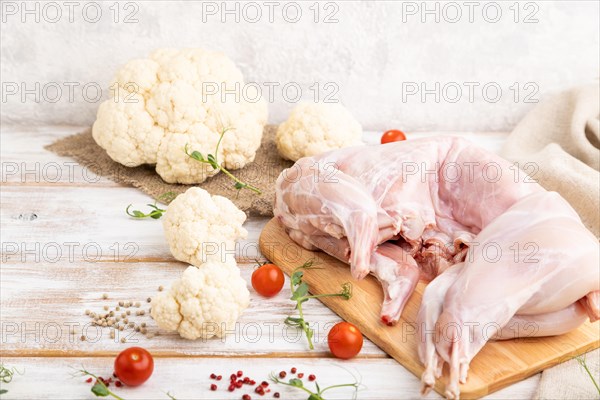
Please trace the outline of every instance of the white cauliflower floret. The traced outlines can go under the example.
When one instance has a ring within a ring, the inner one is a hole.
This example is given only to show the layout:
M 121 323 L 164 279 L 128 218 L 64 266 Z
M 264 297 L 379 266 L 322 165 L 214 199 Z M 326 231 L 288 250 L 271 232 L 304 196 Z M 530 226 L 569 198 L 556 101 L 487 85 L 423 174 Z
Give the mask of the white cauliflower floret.
M 176 331 L 184 338 L 192 340 L 200 338 L 208 339 L 214 336 L 221 337 L 228 331 L 233 330 L 235 323 L 249 304 L 249 292 L 239 270 L 233 261 L 222 263 L 214 261 L 209 261 L 198 268 L 193 266 L 188 267 L 179 279 L 174 282 L 169 291 L 161 293 L 153 298 L 151 304 L 151 315 L 160 328 L 172 331 Z
M 288 119 L 278 127 L 276 135 L 276 142 L 278 150 L 284 158 L 295 161 L 303 157 L 318 155 L 327 151 L 361 144 L 362 127 L 354 118 L 341 104 L 333 103 L 300 103 L 292 111 Z
M 172 254 L 178 260 L 198 266 L 209 260 L 224 262 L 235 255 L 235 241 L 240 238 L 247 238 L 247 231 L 242 226 L 246 219 L 246 214 L 240 210 L 227 198 L 216 195 L 211 196 L 207 191 L 196 187 L 192 187 L 182 194 L 176 197 L 169 205 L 163 217 L 164 232 Z
M 265 101 L 251 102 L 231 94 L 223 95 L 223 90 L 243 93 L 244 83 L 242 75 L 233 62 L 221 53 L 199 49 L 159 49 L 151 54 L 150 58 L 132 60 L 116 73 L 111 92 L 112 97 L 101 104 L 92 130 L 94 138 L 113 160 L 128 166 L 137 166 L 143 164 L 157 164 L 157 173 L 168 183 L 199 183 L 219 172 L 188 157 L 184 152 L 185 145 L 206 155 L 214 153 L 217 141 L 224 130 L 228 129 L 221 144 L 218 161 L 228 169 L 241 168 L 253 161 L 261 142 L 263 129 L 267 121 L 267 109 Z M 218 92 L 213 94 L 208 89 Z
M 131 93 L 121 90 L 119 96 L 104 102 L 100 105 L 92 133 L 96 142 L 105 149 L 111 158 L 118 161 L 125 166 L 132 167 L 147 163 L 151 164 L 155 163 L 158 149 L 165 132 L 162 127 L 155 125 L 155 121 L 145 111 L 143 97 L 135 93 Z

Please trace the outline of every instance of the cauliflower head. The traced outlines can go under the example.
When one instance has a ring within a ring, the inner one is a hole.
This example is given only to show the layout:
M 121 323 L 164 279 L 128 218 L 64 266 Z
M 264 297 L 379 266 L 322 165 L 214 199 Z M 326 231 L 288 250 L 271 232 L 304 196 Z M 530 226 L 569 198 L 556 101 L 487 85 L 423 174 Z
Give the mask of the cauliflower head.
M 172 254 L 178 260 L 198 266 L 209 260 L 215 260 L 221 263 L 235 255 L 235 240 L 247 237 L 247 231 L 242 226 L 246 219 L 246 214 L 240 210 L 227 198 L 216 195 L 210 195 L 207 191 L 197 187 L 192 187 L 182 194 L 176 197 L 169 205 L 163 217 L 163 224 L 164 232 Z
M 294 161 L 304 157 L 317 155 L 327 151 L 361 144 L 362 127 L 342 104 L 334 103 L 300 103 L 292 111 L 288 119 L 278 127 L 276 135 L 276 142 L 279 153 L 285 158 Z
M 221 337 L 228 331 L 232 330 L 237 320 L 249 304 L 249 293 L 245 281 L 240 274 L 240 270 L 233 261 L 222 263 L 210 261 L 198 267 L 190 266 L 183 272 L 181 277 L 174 282 L 169 290 L 161 293 L 153 298 L 151 304 L 151 315 L 160 328 L 171 331 L 177 331 L 183 338 L 192 340 L 200 338 L 208 339 L 214 336 Z
M 111 97 L 100 105 L 92 131 L 94 139 L 114 161 L 130 167 L 146 164 L 155 164 L 157 173 L 168 183 L 200 183 L 219 171 L 186 156 L 184 149 L 187 143 L 190 150 L 197 150 L 204 154 L 214 154 L 219 137 L 225 129 L 229 129 L 223 137 L 217 156 L 218 161 L 227 169 L 238 169 L 253 161 L 261 140 L 264 126 L 267 120 L 267 108 L 265 100 L 249 101 L 230 93 L 243 93 L 244 81 L 241 73 L 230 59 L 221 53 L 202 49 L 158 49 L 146 59 L 131 60 L 117 72 L 111 85 Z

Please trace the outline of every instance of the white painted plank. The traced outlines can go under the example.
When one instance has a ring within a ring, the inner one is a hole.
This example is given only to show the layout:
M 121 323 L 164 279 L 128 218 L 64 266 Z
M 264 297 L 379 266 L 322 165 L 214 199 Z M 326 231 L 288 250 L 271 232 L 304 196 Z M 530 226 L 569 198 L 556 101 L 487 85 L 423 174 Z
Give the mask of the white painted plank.
M 285 359 L 257 358 L 155 358 L 155 368 L 153 376 L 144 384 L 136 388 L 110 388 L 125 399 L 167 399 L 165 392 L 169 392 L 178 399 L 240 399 L 246 392 L 254 398 L 272 399 L 274 390 L 280 392 L 282 399 L 307 399 L 307 393 L 271 384 L 273 392 L 261 397 L 249 390 L 238 390 L 232 393 L 227 392 L 222 380 L 217 391 L 209 391 L 210 384 L 217 382 L 208 378 L 211 373 L 222 374 L 224 381 L 232 373 L 241 370 L 257 381 L 267 380 L 270 373 L 289 369 L 294 366 L 307 374 L 314 373 L 321 387 L 355 381 L 351 374 L 360 375 L 363 386 L 357 397 L 362 400 L 383 400 L 416 399 L 420 398 L 418 379 L 393 360 L 379 359 L 342 361 L 331 359 L 305 359 L 291 358 Z M 8 389 L 8 393 L 2 396 L 3 400 L 18 399 L 90 399 L 95 398 L 90 392 L 91 384 L 86 383 L 84 378 L 71 378 L 73 368 L 79 368 L 82 364 L 89 371 L 105 377 L 112 375 L 113 358 L 11 358 L 4 357 L 1 362 L 25 371 L 23 376 L 16 375 L 11 383 L 2 387 Z M 532 398 L 539 380 L 539 374 L 493 394 L 487 399 L 511 399 L 516 400 Z M 327 399 L 349 399 L 353 395 L 349 389 L 326 391 Z M 439 395 L 431 392 L 426 399 L 440 399 Z M 307 382 L 307 387 L 314 388 L 312 384 Z
M 5 184 L 51 185 L 90 185 L 111 187 L 120 185 L 106 178 L 98 176 L 88 169 L 76 163 L 73 159 L 66 157 L 61 157 L 45 149 L 43 147 L 63 137 L 83 131 L 87 127 L 71 126 L 35 126 L 31 127 L 15 126 L 1 126 L 0 131 L 0 150 L 1 166 L 0 183 Z
M 2 354 L 63 356 L 77 354 L 84 355 L 113 353 L 127 346 L 118 340 L 125 336 L 129 344 L 137 344 L 163 355 L 269 355 L 317 357 L 327 355 L 326 334 L 340 318 L 316 299 L 305 304 L 305 316 L 315 329 L 315 351 L 308 350 L 305 337 L 301 337 L 298 330 L 283 323 L 284 319 L 294 312 L 288 282 L 277 296 L 266 300 L 251 289 L 250 278 L 255 266 L 248 264 L 240 265 L 243 278 L 247 281 L 251 296 L 250 306 L 239 320 L 234 331 L 224 339 L 189 341 L 180 338 L 178 334 L 160 331 L 148 314 L 149 305 L 145 300 L 157 294 L 160 284 L 167 289 L 186 267 L 184 263 L 55 263 L 4 263 L 0 269 L 0 296 L 2 307 L 0 318 L 2 325 Z M 111 340 L 108 328 L 100 329 L 90 325 L 91 319 L 84 314 L 86 309 L 101 313 L 106 304 L 112 309 L 121 300 L 141 303 L 146 316 L 134 316 L 129 318 L 139 324 L 146 322 L 150 332 L 161 334 L 150 339 L 139 333 L 127 331 Z M 383 352 L 366 339 L 361 357 L 386 357 Z M 109 300 L 101 299 L 104 293 L 108 294 Z M 82 334 L 86 336 L 86 341 L 79 340 Z

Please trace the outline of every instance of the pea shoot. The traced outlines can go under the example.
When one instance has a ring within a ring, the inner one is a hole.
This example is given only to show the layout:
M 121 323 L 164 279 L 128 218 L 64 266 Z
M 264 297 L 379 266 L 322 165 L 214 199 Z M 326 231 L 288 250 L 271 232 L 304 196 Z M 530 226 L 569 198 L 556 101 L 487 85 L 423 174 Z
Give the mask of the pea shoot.
M 317 381 L 314 382 L 315 386 L 316 392 L 314 392 L 305 386 L 303 381 L 298 378 L 293 378 L 286 382 L 280 379 L 275 373 L 271 373 L 270 378 L 274 383 L 296 388 L 305 392 L 308 394 L 307 400 L 324 400 L 323 393 L 329 390 L 333 389 L 346 387 L 350 387 L 354 388 L 353 399 L 357 398 L 358 391 L 362 386 L 360 382 L 355 378 L 355 382 L 351 383 L 334 385 L 326 387 L 321 389 Z
M 147 206 L 151 208 L 150 212 L 146 213 L 139 210 L 135 210 L 129 211 L 133 204 L 129 204 L 125 210 L 128 215 L 134 218 L 139 219 L 150 218 L 157 219 L 161 218 L 164 213 L 167 209 L 162 209 L 158 207 L 156 203 L 152 204 L 147 204 Z
M 157 219 L 161 218 L 164 213 L 167 209 L 162 209 L 158 207 L 156 202 L 153 204 L 146 204 L 151 208 L 150 212 L 146 213 L 139 210 L 135 210 L 129 211 L 133 204 L 129 204 L 125 210 L 128 215 L 134 218 L 139 219 L 150 218 Z M 177 193 L 170 191 L 165 193 L 164 193 L 157 198 L 162 202 L 169 203 L 177 197 Z
M 312 340 L 314 332 L 309 323 L 304 318 L 302 304 L 312 298 L 335 297 L 341 297 L 347 300 L 352 297 L 352 285 L 348 282 L 342 284 L 341 291 L 337 293 L 314 295 L 308 295 L 309 288 L 307 283 L 302 281 L 305 270 L 314 269 L 319 269 L 313 265 L 313 260 L 309 260 L 302 265 L 294 269 L 290 279 L 290 283 L 292 295 L 290 300 L 297 302 L 295 307 L 298 311 L 298 317 L 288 316 L 284 322 L 290 326 L 295 326 L 303 330 L 307 338 L 310 350 L 315 349 Z
M 232 130 L 232 128 L 227 128 L 222 130 L 213 155 L 208 153 L 205 157 L 201 152 L 193 150 L 190 153 L 189 145 L 186 144 L 184 151 L 191 158 L 199 162 L 210 165 L 215 170 L 219 170 L 222 172 L 234 181 L 234 188 L 238 190 L 247 189 L 252 191 L 259 195 L 262 194 L 260 189 L 247 183 L 242 181 L 236 177 L 218 162 L 217 156 L 219 147 L 224 136 L 227 131 Z
M 118 400 L 125 400 L 110 390 L 104 382 L 103 379 L 88 371 L 84 369 L 80 370 L 75 373 L 80 376 L 88 376 L 95 379 L 95 383 L 91 388 L 91 392 L 98 397 L 106 397 L 110 396 Z
M 593 375 L 588 366 L 585 358 L 581 356 L 579 356 L 576 358 L 580 365 L 585 371 L 588 375 L 595 387 L 599 394 L 600 394 L 600 387 L 597 382 Z
M 15 367 L 9 368 L 4 365 L 5 364 L 0 364 L 0 382 L 7 384 L 11 382 L 15 373 L 21 375 L 25 372 L 22 372 L 18 371 Z M 0 389 L 0 395 L 8 392 L 8 390 L 4 389 Z

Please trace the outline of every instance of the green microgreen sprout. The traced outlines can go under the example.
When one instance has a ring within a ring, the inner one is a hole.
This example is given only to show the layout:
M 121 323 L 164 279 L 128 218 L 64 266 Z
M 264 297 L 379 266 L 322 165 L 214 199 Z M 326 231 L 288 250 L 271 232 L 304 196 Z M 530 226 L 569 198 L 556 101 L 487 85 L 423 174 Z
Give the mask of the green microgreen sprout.
M 7 384 L 11 382 L 15 373 L 21 375 L 25 372 L 24 371 L 22 372 L 18 371 L 15 367 L 9 368 L 4 365 L 5 364 L 0 364 L 0 382 Z M 8 390 L 4 389 L 0 389 L 0 395 L 8 392 Z
M 581 356 L 577 356 L 579 357 L 575 357 L 581 366 L 589 376 L 589 377 L 594 385 L 599 394 L 600 394 L 600 387 L 598 383 L 590 370 L 588 366 L 585 358 Z
M 210 165 L 215 170 L 219 170 L 222 172 L 234 181 L 234 187 L 236 190 L 247 189 L 253 191 L 258 195 L 262 194 L 260 189 L 247 183 L 242 181 L 236 177 L 218 162 L 217 156 L 219 147 L 224 136 L 227 131 L 232 130 L 232 128 L 227 128 L 222 130 L 213 155 L 208 153 L 205 157 L 201 152 L 193 150 L 190 153 L 189 144 L 186 144 L 184 151 L 191 158 L 199 162 Z
M 352 399 L 357 399 L 358 391 L 362 386 L 359 380 L 355 377 L 355 382 L 343 384 L 333 385 L 321 389 L 317 381 L 314 381 L 315 387 L 316 392 L 311 390 L 305 386 L 303 381 L 297 378 L 293 378 L 286 382 L 280 379 L 277 374 L 271 372 L 270 378 L 274 383 L 296 388 L 305 392 L 308 394 L 307 400 L 325 400 L 323 393 L 329 390 L 333 389 L 346 387 L 350 387 L 354 388 Z
M 110 396 L 118 400 L 125 400 L 113 392 L 112 392 L 100 378 L 94 374 L 84 369 L 82 369 L 75 372 L 74 376 L 87 376 L 91 377 L 95 379 L 95 383 L 91 388 L 91 392 L 98 397 L 106 397 Z
M 295 326 L 303 330 L 307 338 L 310 350 L 314 350 L 314 346 L 312 340 L 314 333 L 313 329 L 310 328 L 310 324 L 304 319 L 302 304 L 309 300 L 314 298 L 335 297 L 341 297 L 347 300 L 352 297 L 352 284 L 348 282 L 342 284 L 341 291 L 337 293 L 333 293 L 316 295 L 308 295 L 309 288 L 307 283 L 302 281 L 305 270 L 316 269 L 320 269 L 314 266 L 313 260 L 309 260 L 302 265 L 294 269 L 290 279 L 290 283 L 292 295 L 289 299 L 296 302 L 295 310 L 298 309 L 298 317 L 288 316 L 284 322 L 290 326 Z
M 146 213 L 139 210 L 135 210 L 129 211 L 133 204 L 129 204 L 125 210 L 127 214 L 133 218 L 138 219 L 150 218 L 157 219 L 161 218 L 164 213 L 167 209 L 162 209 L 158 207 L 156 203 L 152 204 L 147 204 L 147 206 L 151 208 L 150 212 Z

